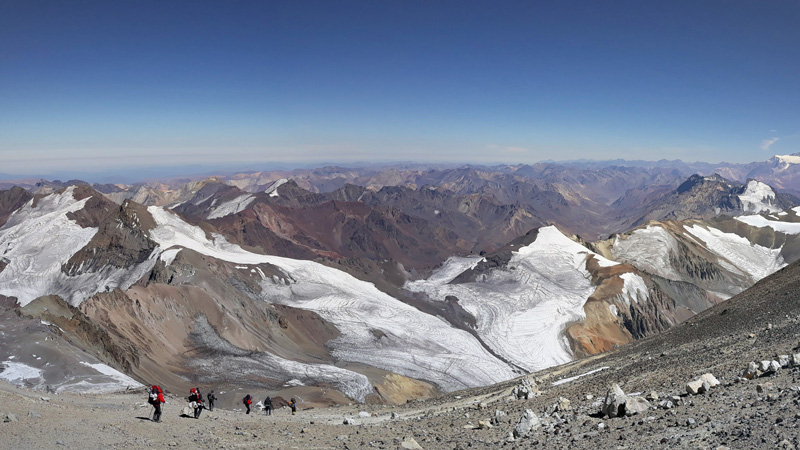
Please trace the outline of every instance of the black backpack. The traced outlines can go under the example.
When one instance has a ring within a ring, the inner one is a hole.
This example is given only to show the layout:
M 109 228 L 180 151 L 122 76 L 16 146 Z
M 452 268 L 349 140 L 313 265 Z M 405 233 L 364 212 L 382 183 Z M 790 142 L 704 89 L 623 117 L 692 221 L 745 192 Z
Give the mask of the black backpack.
M 243 399 L 243 404 L 249 404 L 251 400 L 251 397 L 248 393 Z

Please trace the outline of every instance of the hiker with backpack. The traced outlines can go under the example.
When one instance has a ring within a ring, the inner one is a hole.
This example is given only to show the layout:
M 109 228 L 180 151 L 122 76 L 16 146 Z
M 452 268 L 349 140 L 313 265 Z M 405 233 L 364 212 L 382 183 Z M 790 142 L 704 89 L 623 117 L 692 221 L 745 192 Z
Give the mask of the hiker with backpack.
M 273 406 L 272 401 L 270 396 L 267 396 L 263 403 L 265 410 L 265 415 L 271 415 L 272 413 Z
M 214 390 L 211 390 L 208 395 L 207 398 L 210 412 L 214 410 L 214 404 L 217 398 L 216 397 L 214 393 Z
M 152 421 L 159 423 L 161 422 L 161 417 L 162 411 L 161 406 L 165 401 L 163 395 L 162 389 L 158 385 L 153 385 L 150 392 L 149 396 L 148 401 L 154 408 L 153 418 Z
M 296 402 L 295 397 L 294 399 L 293 396 L 288 404 L 290 406 L 292 415 L 295 415 L 296 411 Z
M 246 409 L 246 414 L 250 414 L 251 410 L 250 409 L 250 405 L 252 402 L 250 394 L 247 394 L 243 399 L 243 404 L 245 405 Z
M 202 396 L 198 388 L 192 388 L 190 391 L 190 395 L 187 399 L 190 403 L 189 407 L 193 409 L 194 418 L 198 420 L 203 407 L 202 402 Z

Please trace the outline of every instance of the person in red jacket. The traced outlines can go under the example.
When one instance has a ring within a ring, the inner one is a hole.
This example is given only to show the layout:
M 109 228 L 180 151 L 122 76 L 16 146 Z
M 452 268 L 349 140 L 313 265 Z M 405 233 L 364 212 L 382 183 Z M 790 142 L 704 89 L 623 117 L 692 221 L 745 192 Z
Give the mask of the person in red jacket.
M 246 409 L 246 414 L 250 414 L 251 411 L 250 406 L 251 402 L 252 404 L 252 399 L 249 393 L 243 399 L 243 404 L 245 405 Z
M 163 396 L 163 392 L 159 385 L 153 385 L 149 397 L 148 402 L 154 407 L 153 422 L 161 422 L 161 417 L 162 411 L 161 406 L 165 401 Z

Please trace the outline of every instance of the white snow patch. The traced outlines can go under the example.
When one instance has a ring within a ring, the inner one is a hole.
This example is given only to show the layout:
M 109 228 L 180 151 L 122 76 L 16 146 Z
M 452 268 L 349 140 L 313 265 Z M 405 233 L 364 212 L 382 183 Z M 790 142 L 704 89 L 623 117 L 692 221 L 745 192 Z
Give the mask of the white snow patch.
M 757 214 L 763 212 L 777 212 L 781 209 L 774 205 L 776 195 L 774 191 L 767 185 L 761 182 L 754 180 L 750 180 L 747 184 L 744 192 L 739 196 L 743 209 L 747 213 L 753 213 Z
M 209 213 L 208 218 L 210 220 L 224 217 L 229 215 L 238 213 L 245 209 L 256 198 L 251 194 L 244 194 L 236 198 L 220 205 L 215 208 Z
M 640 299 L 644 300 L 648 298 L 648 289 L 642 277 L 634 273 L 628 272 L 619 275 L 621 279 L 623 279 L 624 283 L 621 295 L 626 304 L 630 305 L 631 300 L 637 303 Z
M 732 233 L 726 233 L 712 227 L 706 228 L 696 225 L 685 227 L 686 231 L 698 239 L 705 243 L 705 247 L 717 256 L 720 264 L 726 269 L 733 273 L 737 273 L 749 278 L 753 283 L 775 272 L 786 265 L 781 253 L 781 248 L 772 249 L 750 243 L 747 239 Z
M 800 164 L 800 156 L 796 155 L 774 155 L 782 162 L 788 164 Z
M 463 307 L 477 319 L 477 330 L 483 340 L 497 353 L 526 370 L 538 370 L 570 361 L 573 355 L 562 333 L 568 322 L 585 319 L 583 307 L 587 299 L 594 291 L 590 275 L 585 267 L 588 256 L 593 256 L 603 263 L 603 258 L 565 236 L 553 226 L 540 228 L 535 241 L 513 253 L 508 265 L 509 270 L 494 270 L 484 274 L 475 283 L 447 284 L 456 276 L 453 269 L 459 265 L 465 270 L 478 262 L 474 259 L 451 259 L 429 279 L 406 283 L 409 290 L 427 293 L 430 298 L 442 300 L 448 295 L 456 296 Z
M 793 235 L 800 234 L 800 222 L 787 222 L 772 220 L 760 215 L 750 215 L 748 216 L 739 216 L 735 218 L 737 220 L 752 226 L 759 228 L 769 227 L 778 232 Z
M 278 191 L 277 192 L 278 187 L 288 182 L 290 180 L 283 178 L 280 179 L 276 181 L 265 190 L 265 194 L 266 193 L 270 195 L 270 197 L 275 197 L 279 196 Z
M 462 388 L 486 385 L 509 379 L 517 375 L 512 368 L 492 355 L 470 334 L 452 327 L 442 319 L 424 313 L 378 290 L 373 284 L 361 281 L 341 271 L 317 263 L 248 252 L 217 234 L 209 240 L 204 231 L 183 221 L 177 216 L 159 207 L 152 206 L 148 208 L 157 225 L 150 233 L 151 238 L 164 248 L 179 246 L 222 260 L 238 264 L 271 264 L 281 269 L 292 282 L 276 285 L 266 279 L 261 282 L 263 298 L 272 303 L 281 303 L 313 311 L 337 326 L 342 335 L 329 343 L 336 358 L 345 361 L 358 362 L 393 371 L 410 377 L 432 381 L 448 391 Z M 384 336 L 377 338 L 374 330 L 380 330 Z
M 163 251 L 159 257 L 160 260 L 164 262 L 167 267 L 174 261 L 178 254 L 182 249 L 180 248 L 174 248 Z
M 93 364 L 85 362 L 81 362 L 82 365 L 92 368 L 102 374 L 110 377 L 116 381 L 120 389 L 125 389 L 128 387 L 136 388 L 144 386 L 132 378 L 102 363 Z
M 604 366 L 579 375 L 567 378 L 562 379 L 551 383 L 553 387 L 554 386 L 564 384 L 589 375 L 599 372 L 610 368 L 608 366 Z
M 3 379 L 12 383 L 16 382 L 19 383 L 27 379 L 42 378 L 42 370 L 34 368 L 22 363 L 12 362 L 11 360 L 0 363 L 4 366 L 4 370 L 0 374 L 0 379 Z

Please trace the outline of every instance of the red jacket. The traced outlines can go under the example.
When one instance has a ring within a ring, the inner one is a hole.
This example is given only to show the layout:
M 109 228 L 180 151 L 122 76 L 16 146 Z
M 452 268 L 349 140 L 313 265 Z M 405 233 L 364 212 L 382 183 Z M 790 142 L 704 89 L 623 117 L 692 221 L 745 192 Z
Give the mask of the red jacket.
M 162 390 L 160 387 L 161 386 L 152 386 L 152 390 L 155 390 L 157 393 L 157 402 L 161 403 L 165 403 Z

